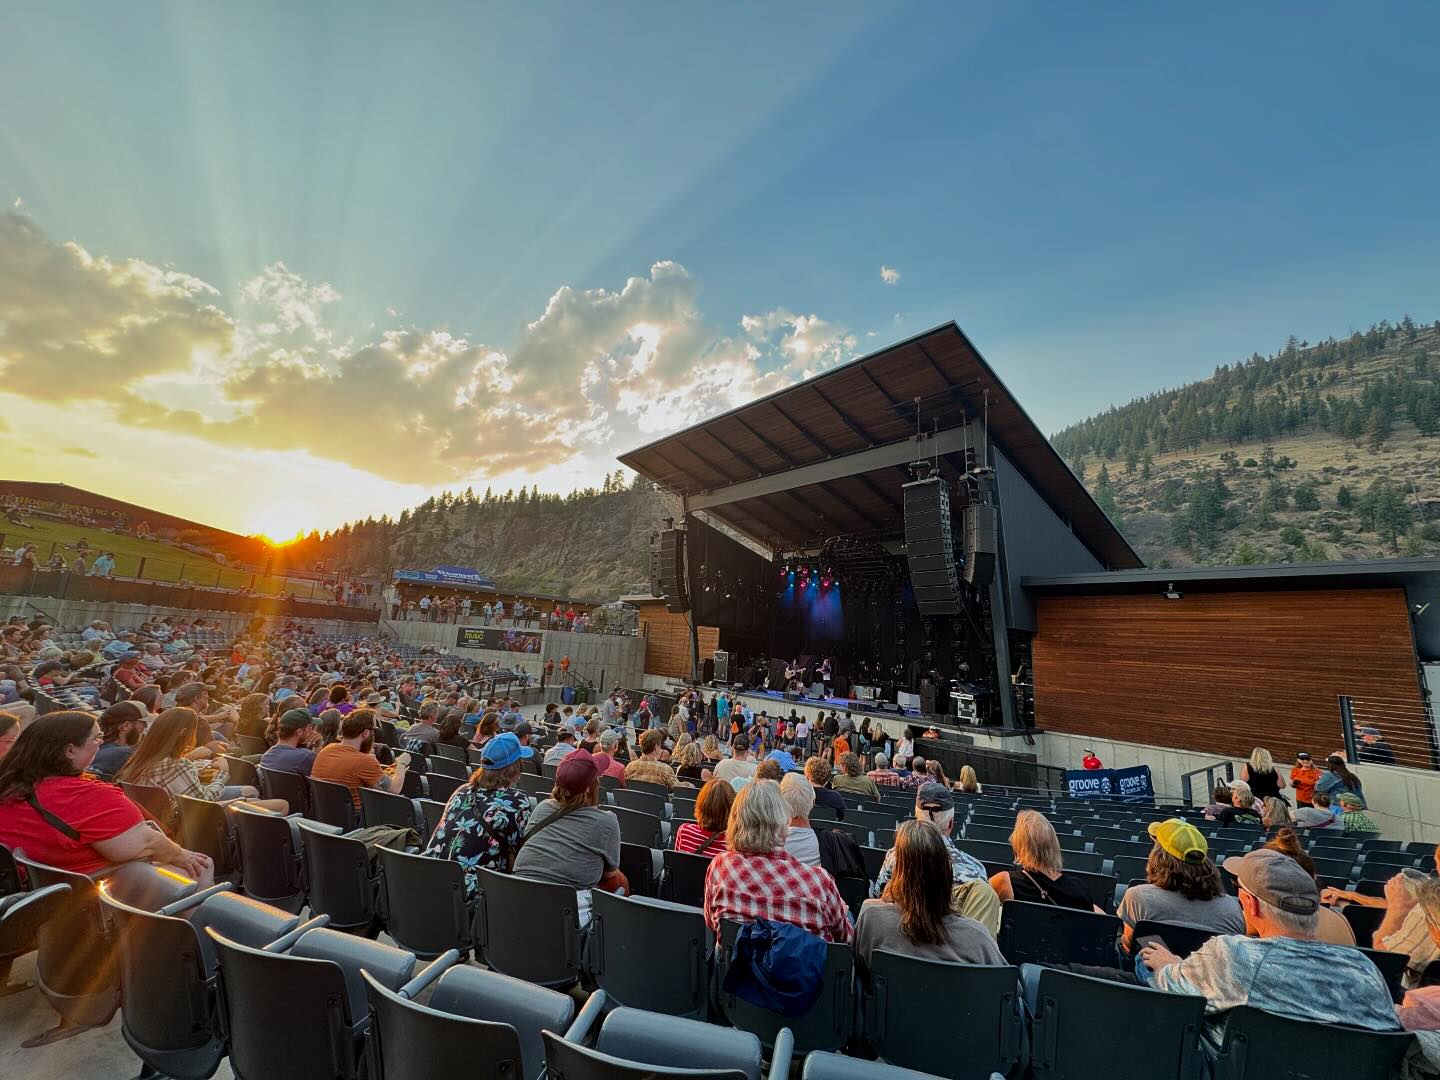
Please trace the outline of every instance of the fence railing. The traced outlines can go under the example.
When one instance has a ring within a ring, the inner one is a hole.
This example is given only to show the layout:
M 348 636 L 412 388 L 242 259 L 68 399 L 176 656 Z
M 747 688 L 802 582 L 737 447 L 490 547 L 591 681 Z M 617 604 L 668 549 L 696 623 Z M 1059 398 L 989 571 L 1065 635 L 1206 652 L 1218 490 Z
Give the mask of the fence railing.
M 1340 695 L 1338 699 L 1339 733 L 1344 756 L 1349 763 L 1392 765 L 1436 771 L 1440 769 L 1440 742 L 1437 738 L 1435 720 L 1430 705 L 1422 701 L 1355 695 Z
M 1234 762 L 1226 760 L 1213 763 L 1182 774 L 1180 779 L 1183 802 L 1188 806 L 1195 805 L 1193 794 L 1193 777 L 1204 773 L 1206 802 L 1215 788 L 1217 775 L 1223 774 L 1227 782 L 1234 780 Z

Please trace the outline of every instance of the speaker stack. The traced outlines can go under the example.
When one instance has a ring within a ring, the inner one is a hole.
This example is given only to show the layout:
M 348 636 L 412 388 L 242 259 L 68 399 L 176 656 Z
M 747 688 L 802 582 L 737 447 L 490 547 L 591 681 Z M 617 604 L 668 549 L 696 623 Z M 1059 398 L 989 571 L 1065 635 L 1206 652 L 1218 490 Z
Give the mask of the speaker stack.
M 656 594 L 664 597 L 668 612 L 685 613 L 690 607 L 684 566 L 685 534 L 683 530 L 671 528 L 661 531 L 657 542 L 658 556 L 658 579 L 659 589 Z
M 998 538 L 997 521 L 997 508 L 989 504 L 972 504 L 966 511 L 964 577 L 967 584 L 988 588 L 994 577 Z
M 925 617 L 959 615 L 961 610 L 948 486 L 943 477 L 933 476 L 903 485 L 906 552 L 913 591 L 920 614 Z

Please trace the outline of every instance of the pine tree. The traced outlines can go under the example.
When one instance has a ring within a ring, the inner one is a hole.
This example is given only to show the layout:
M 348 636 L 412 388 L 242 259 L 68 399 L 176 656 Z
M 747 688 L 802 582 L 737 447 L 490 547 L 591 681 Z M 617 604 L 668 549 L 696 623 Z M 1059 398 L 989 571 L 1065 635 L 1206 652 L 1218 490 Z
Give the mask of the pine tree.
M 1336 494 L 1336 504 L 1339 509 L 1346 510 L 1350 509 L 1354 504 L 1355 500 L 1352 492 L 1346 485 L 1341 484 Z
M 1365 427 L 1365 432 L 1371 451 L 1378 451 L 1390 436 L 1392 432 L 1392 425 L 1388 409 L 1376 405 L 1371 411 Z

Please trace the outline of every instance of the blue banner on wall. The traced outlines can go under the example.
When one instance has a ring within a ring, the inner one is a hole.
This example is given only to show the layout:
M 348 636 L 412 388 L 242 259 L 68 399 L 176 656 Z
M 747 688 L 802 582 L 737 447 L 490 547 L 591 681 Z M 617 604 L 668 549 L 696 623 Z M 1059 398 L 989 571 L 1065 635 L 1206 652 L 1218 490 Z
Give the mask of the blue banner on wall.
M 1151 800 L 1154 796 L 1153 783 L 1149 766 L 1141 765 L 1125 769 L 1067 770 L 1065 776 L 1068 795 L 1073 798 L 1098 798 L 1103 797 Z

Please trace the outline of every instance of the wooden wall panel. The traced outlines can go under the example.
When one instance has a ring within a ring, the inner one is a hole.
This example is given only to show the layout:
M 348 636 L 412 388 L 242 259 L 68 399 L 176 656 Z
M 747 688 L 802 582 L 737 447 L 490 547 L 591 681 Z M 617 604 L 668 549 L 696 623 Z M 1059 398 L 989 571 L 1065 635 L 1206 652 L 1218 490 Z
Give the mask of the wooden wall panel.
M 1379 726 L 1405 765 L 1431 768 L 1406 596 L 1401 589 L 1335 590 L 1185 594 L 1180 601 L 1154 595 L 1040 597 L 1037 604 L 1038 630 L 1034 640 L 1036 723 L 1044 729 L 1240 757 L 1264 745 L 1287 770 L 1297 750 L 1306 749 L 1319 761 L 1343 745 L 1337 698 L 1343 693 L 1358 699 L 1357 722 Z
M 644 670 L 647 675 L 686 680 L 692 676 L 690 636 L 686 614 L 666 611 L 663 601 L 639 604 L 639 626 L 646 643 Z M 698 629 L 699 652 L 702 659 L 713 654 L 719 647 L 719 628 L 701 625 Z

